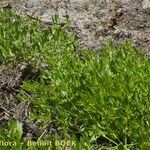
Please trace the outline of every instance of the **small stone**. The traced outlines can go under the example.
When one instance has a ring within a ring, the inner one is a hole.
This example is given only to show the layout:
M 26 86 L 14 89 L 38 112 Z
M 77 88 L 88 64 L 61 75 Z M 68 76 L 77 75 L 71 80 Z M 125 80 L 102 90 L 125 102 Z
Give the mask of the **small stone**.
M 33 135 L 31 133 L 27 133 L 27 136 L 26 134 L 25 140 L 32 140 L 33 139 Z
M 150 0 L 143 0 L 142 5 L 143 9 L 147 9 L 150 8 Z

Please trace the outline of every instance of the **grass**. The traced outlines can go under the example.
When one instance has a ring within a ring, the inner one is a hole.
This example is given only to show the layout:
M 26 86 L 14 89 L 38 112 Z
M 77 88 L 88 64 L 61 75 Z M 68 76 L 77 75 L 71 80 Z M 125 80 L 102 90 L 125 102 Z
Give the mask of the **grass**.
M 74 150 L 83 149 L 97 149 L 102 150 L 106 149 L 125 150 L 148 150 L 150 147 L 150 91 L 150 62 L 149 58 L 145 58 L 142 50 L 134 48 L 130 42 L 126 42 L 120 46 L 116 46 L 111 42 L 107 43 L 103 48 L 99 49 L 98 54 L 90 50 L 82 50 L 77 46 L 74 34 L 66 34 L 58 24 L 59 19 L 56 15 L 54 19 L 55 23 L 53 27 L 42 30 L 42 23 L 39 21 L 32 21 L 27 18 L 21 18 L 9 11 L 0 11 L 0 54 L 1 62 L 6 63 L 16 64 L 20 62 L 25 62 L 35 67 L 40 68 L 40 77 L 36 80 L 27 80 L 21 85 L 20 92 L 17 96 L 18 100 L 23 101 L 28 101 L 31 103 L 29 117 L 32 120 L 38 120 L 38 126 L 44 129 L 50 124 L 54 124 L 60 126 L 61 130 L 57 135 L 53 134 L 46 137 L 44 132 L 39 135 L 38 140 L 45 140 L 54 141 L 57 139 L 72 139 L 76 141 L 76 145 L 72 145 Z M 23 131 L 21 123 L 17 121 L 11 121 L 8 128 L 1 127 L 0 134 L 0 140 L 6 139 L 10 141 L 26 142 L 23 138 Z M 33 147 L 29 147 L 25 144 L 17 144 L 17 146 L 10 146 L 10 148 L 18 150 L 27 149 L 46 149 L 41 146 Z M 57 146 L 53 143 L 51 149 L 68 149 L 65 147 Z M 46 64 L 47 67 L 41 68 L 42 64 Z M 2 146 L 2 149 L 8 149 L 8 147 Z

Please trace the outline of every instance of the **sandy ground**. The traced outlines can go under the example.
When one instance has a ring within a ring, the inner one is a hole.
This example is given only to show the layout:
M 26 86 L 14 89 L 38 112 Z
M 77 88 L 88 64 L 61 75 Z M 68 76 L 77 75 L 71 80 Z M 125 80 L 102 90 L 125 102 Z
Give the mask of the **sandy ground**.
M 17 13 L 30 16 L 34 18 L 39 18 L 47 24 L 53 24 L 52 17 L 56 14 L 60 15 L 62 25 L 68 17 L 71 21 L 71 31 L 75 32 L 79 40 L 81 46 L 85 48 L 93 49 L 95 50 L 101 47 L 107 40 L 111 39 L 115 42 L 119 43 L 127 39 L 131 39 L 136 47 L 140 47 L 145 49 L 146 55 L 150 55 L 150 0 L 26 0 L 18 1 L 9 2 L 13 9 L 17 11 Z

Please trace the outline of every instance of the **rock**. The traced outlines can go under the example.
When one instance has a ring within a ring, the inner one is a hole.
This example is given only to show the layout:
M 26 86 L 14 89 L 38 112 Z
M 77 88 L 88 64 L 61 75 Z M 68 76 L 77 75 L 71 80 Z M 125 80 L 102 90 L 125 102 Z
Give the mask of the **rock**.
M 142 5 L 143 9 L 147 9 L 150 8 L 150 0 L 143 0 Z
M 143 0 L 142 5 L 142 7 L 145 13 L 149 15 L 150 15 L 150 0 Z

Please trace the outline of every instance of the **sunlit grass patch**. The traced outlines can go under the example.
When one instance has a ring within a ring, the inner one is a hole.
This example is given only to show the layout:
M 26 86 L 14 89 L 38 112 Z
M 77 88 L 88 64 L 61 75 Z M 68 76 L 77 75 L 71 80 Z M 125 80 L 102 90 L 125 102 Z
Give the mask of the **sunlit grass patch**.
M 26 18 L 22 19 L 18 16 L 9 12 L 0 12 L 0 57 L 2 62 L 7 63 L 12 63 L 25 62 L 35 67 L 39 66 L 40 72 L 38 80 L 27 80 L 23 83 L 17 96 L 18 100 L 23 101 L 30 101 L 30 106 L 29 119 L 33 121 L 37 120 L 37 125 L 41 128 L 45 129 L 50 124 L 55 124 L 61 128 L 57 138 L 73 138 L 78 144 L 72 148 L 75 149 L 105 149 L 108 147 L 111 149 L 144 149 L 149 147 L 150 137 L 150 107 L 149 109 L 150 101 L 150 75 L 150 63 L 149 59 L 144 57 L 143 51 L 139 49 L 135 49 L 129 41 L 119 46 L 115 46 L 112 42 L 107 43 L 103 48 L 99 49 L 99 55 L 95 54 L 95 52 L 88 50 L 82 50 L 77 47 L 74 34 L 68 35 L 57 23 L 57 16 L 55 19 L 57 24 L 42 31 L 42 26 L 40 20 L 32 21 Z M 23 126 L 17 122 L 11 124 L 9 129 L 5 131 L 3 126 L 1 129 L 1 139 L 6 139 L 12 137 L 10 140 L 15 140 L 16 134 L 21 142 L 23 135 L 22 130 Z M 45 131 L 36 138 L 42 140 L 56 140 L 55 134 L 47 137 L 45 135 Z M 43 63 L 46 67 L 42 67 Z M 41 147 L 38 149 L 45 149 Z M 23 149 L 23 147 L 18 148 Z

